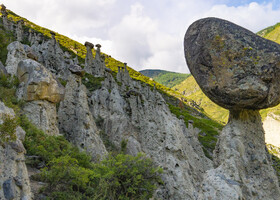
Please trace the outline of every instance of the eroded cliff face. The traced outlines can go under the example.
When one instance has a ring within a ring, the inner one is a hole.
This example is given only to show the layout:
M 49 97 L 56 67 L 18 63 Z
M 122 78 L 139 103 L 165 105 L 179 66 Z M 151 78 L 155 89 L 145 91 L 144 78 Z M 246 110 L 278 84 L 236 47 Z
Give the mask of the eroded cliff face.
M 5 143 L 1 142 L 0 149 L 0 188 L 1 186 L 0 195 L 0 199 L 31 200 L 32 196 L 30 188 L 30 184 L 26 166 L 25 163 L 25 159 L 24 155 L 26 152 L 22 142 L 24 140 L 25 134 L 24 130 L 18 126 L 15 133 L 16 135 L 16 140 Z M 16 113 L 10 108 L 6 107 L 4 103 L 0 101 L 0 124 L 4 123 L 5 116 L 10 116 L 8 117 L 14 118 Z
M 61 134 L 65 135 L 66 138 L 82 150 L 86 150 L 92 157 L 96 161 L 101 160 L 108 153 L 99 135 L 99 131 L 96 126 L 94 119 L 89 109 L 88 102 L 87 91 L 86 87 L 81 83 L 81 77 L 74 74 L 72 74 L 69 78 L 65 91 L 65 98 L 60 104 L 58 115 L 59 129 Z
M 135 155 L 139 152 L 143 152 L 153 159 L 156 164 L 165 170 L 162 176 L 164 183 L 157 191 L 156 196 L 162 199 L 197 199 L 199 188 L 199 184 L 205 171 L 212 167 L 212 162 L 205 157 L 200 144 L 192 129 L 187 129 L 183 121 L 179 120 L 171 113 L 162 97 L 156 90 L 152 90 L 149 86 L 142 86 L 140 82 L 134 81 L 130 79 L 127 84 L 120 79 L 121 85 L 118 85 L 111 74 L 107 73 L 101 89 L 93 91 L 90 95 L 90 109 L 95 119 L 101 118 L 103 122 L 101 126 L 104 133 L 107 137 L 115 146 L 120 147 L 121 141 L 127 141 L 127 153 Z M 118 77 L 125 77 L 124 72 L 120 72 Z

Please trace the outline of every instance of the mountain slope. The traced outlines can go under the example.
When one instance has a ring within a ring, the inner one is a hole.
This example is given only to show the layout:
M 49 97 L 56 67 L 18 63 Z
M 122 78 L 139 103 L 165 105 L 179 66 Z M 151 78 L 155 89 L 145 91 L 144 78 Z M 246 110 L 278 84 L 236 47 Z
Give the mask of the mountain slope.
M 280 43 L 280 23 L 278 23 L 273 26 L 271 26 L 262 30 L 257 33 L 259 36 L 260 34 L 260 36 L 275 42 Z
M 167 87 L 171 88 L 176 85 L 181 83 L 183 81 L 188 77 L 191 75 L 189 74 L 185 74 L 173 72 L 162 70 L 158 70 L 146 69 L 148 70 L 143 70 L 139 72 L 144 75 L 154 79 L 157 82 Z
M 172 112 L 179 117 L 182 115 L 186 117 L 183 118 L 188 127 L 188 121 L 190 120 L 194 121 L 194 127 L 199 128 L 200 130 L 199 135 L 199 139 L 202 144 L 204 144 L 204 152 L 211 157 L 211 153 L 214 149 L 218 134 L 222 128 L 222 125 L 218 122 L 209 118 L 208 114 L 205 112 L 199 106 L 192 104 L 193 101 L 186 98 L 181 94 L 165 86 L 154 81 L 129 67 L 128 68 L 130 77 L 139 82 L 143 85 L 147 85 L 152 89 L 156 89 L 163 96 L 165 100 L 168 104 Z M 58 33 L 56 33 L 56 39 L 59 40 L 59 43 L 63 51 L 68 51 L 71 55 L 73 59 L 78 55 L 80 65 L 83 66 L 85 62 L 86 49 L 84 45 Z M 25 38 L 27 37 L 30 29 L 31 29 L 37 33 L 41 33 L 45 40 L 49 40 L 51 35 L 51 30 L 41 27 L 23 18 L 8 10 L 8 17 L 11 17 L 15 22 L 22 19 L 24 22 L 24 30 Z M 101 54 L 104 55 L 106 67 L 112 70 L 112 75 L 116 78 L 118 70 L 118 66 L 122 66 L 125 65 L 121 62 L 104 53 Z M 26 39 L 22 43 L 29 44 L 27 39 Z M 66 84 L 66 80 L 63 80 L 62 84 Z M 180 116 L 177 110 L 177 108 L 180 109 Z M 93 49 L 93 56 L 96 53 Z M 211 145 L 207 144 L 211 142 Z

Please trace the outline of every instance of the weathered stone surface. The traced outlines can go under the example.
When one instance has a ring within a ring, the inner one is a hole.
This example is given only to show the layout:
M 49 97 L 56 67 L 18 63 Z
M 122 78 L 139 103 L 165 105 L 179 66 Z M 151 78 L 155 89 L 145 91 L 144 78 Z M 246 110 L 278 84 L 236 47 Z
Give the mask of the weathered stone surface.
M 207 96 L 216 103 L 223 107 L 230 109 L 238 109 L 242 108 L 251 109 L 260 109 L 275 106 L 280 102 L 280 78 L 280 45 L 260 37 L 253 33 L 239 26 L 225 20 L 214 18 L 208 18 L 195 21 L 186 32 L 184 43 L 186 60 L 190 70 L 200 87 Z
M 275 200 L 279 199 L 280 191 L 278 180 L 274 170 L 271 164 L 271 160 L 265 145 L 264 132 L 260 115 L 258 109 L 274 106 L 278 104 L 280 92 L 279 85 L 280 81 L 278 77 L 280 74 L 280 45 L 259 37 L 247 30 L 229 22 L 224 20 L 213 18 L 206 18 L 193 23 L 189 28 L 185 36 L 185 56 L 191 72 L 206 95 L 218 104 L 230 110 L 230 114 L 228 123 L 223 129 L 215 149 L 213 161 L 214 161 L 214 169 L 208 170 L 204 176 L 201 186 L 201 191 L 198 199 L 213 199 L 218 200 L 229 199 L 233 200 L 246 199 L 264 199 Z
M 16 33 L 17 41 L 20 41 L 20 43 L 23 39 L 23 30 L 22 25 L 24 21 L 23 20 L 19 20 L 18 22 L 17 20 Z
M 16 127 L 16 134 L 17 138 L 15 142 L 10 142 L 4 145 L 0 145 L 0 188 L 1 186 L 0 193 L 0 200 L 11 199 L 19 200 L 24 199 L 31 200 L 32 198 L 29 179 L 26 167 L 24 155 L 25 151 L 22 141 L 24 141 L 25 133 L 21 127 Z M 3 124 L 3 115 L 8 115 L 11 117 L 15 117 L 15 113 L 12 109 L 5 106 L 3 102 L 0 101 L 0 124 Z M 17 180 L 16 182 L 13 180 Z
M 7 75 L 8 73 L 6 69 L 0 60 L 0 75 L 3 74 Z
M 214 159 L 215 169 L 208 170 L 201 185 L 202 189 L 201 195 L 199 199 L 212 199 L 219 200 L 230 199 L 234 200 L 243 199 L 254 199 L 259 200 L 263 199 L 278 200 L 280 195 L 279 183 L 278 182 L 277 177 L 271 163 L 270 157 L 266 148 L 264 140 L 264 131 L 262 127 L 262 122 L 258 111 L 244 110 L 240 111 L 231 111 L 228 124 L 224 127 L 214 153 Z
M 39 63 L 35 61 L 30 59 L 26 59 L 26 60 L 21 61 L 18 66 L 17 75 L 20 81 L 20 82 L 24 82 L 23 91 L 23 99 L 27 101 L 44 100 L 46 100 L 53 103 L 57 103 L 61 101 L 63 98 L 64 92 L 64 88 L 44 66 Z
M 11 200 L 15 198 L 15 184 L 13 179 L 9 179 L 5 181 L 4 181 L 3 185 L 3 189 L 4 195 L 7 200 Z
M 59 135 L 59 132 L 57 118 L 56 104 L 52 103 L 48 101 L 36 100 L 38 101 L 31 101 L 26 103 L 23 108 L 24 113 L 34 125 L 41 129 L 48 135 Z
M 162 177 L 164 183 L 156 192 L 156 197 L 160 199 L 168 199 L 172 200 L 187 199 L 197 199 L 199 189 L 203 174 L 206 170 L 211 168 L 211 161 L 205 157 L 196 135 L 193 134 L 192 130 L 187 129 L 183 121 L 179 120 L 172 115 L 161 95 L 157 91 L 153 91 L 147 86 L 142 86 L 139 82 L 131 80 L 128 85 L 123 83 L 120 87 L 110 74 L 106 73 L 102 88 L 93 91 L 90 101 L 90 105 L 91 111 L 95 119 L 103 119 L 102 128 L 109 140 L 115 147 L 120 148 L 121 141 L 127 140 L 127 153 L 134 155 L 140 152 L 146 153 L 156 164 L 164 169 Z
M 85 70 L 84 70 L 78 65 L 70 65 L 70 67 L 68 68 L 71 72 L 71 73 L 75 74 L 79 76 L 84 76 L 85 72 Z
M 97 128 L 94 120 L 90 112 L 88 104 L 87 91 L 86 87 L 81 83 L 81 77 L 73 74 L 69 78 L 69 79 L 65 89 L 65 98 L 60 104 L 58 115 L 59 127 L 60 133 L 64 135 L 67 139 L 78 147 L 82 150 L 86 150 L 92 157 L 95 160 L 99 160 L 103 158 L 108 153 L 99 135 L 99 132 Z
M 6 68 L 8 73 L 12 75 L 16 75 L 17 71 L 18 63 L 23 60 L 27 58 L 26 51 L 25 53 L 24 45 L 19 42 L 20 41 L 16 41 L 9 44 L 7 48 L 8 52 L 6 63 Z

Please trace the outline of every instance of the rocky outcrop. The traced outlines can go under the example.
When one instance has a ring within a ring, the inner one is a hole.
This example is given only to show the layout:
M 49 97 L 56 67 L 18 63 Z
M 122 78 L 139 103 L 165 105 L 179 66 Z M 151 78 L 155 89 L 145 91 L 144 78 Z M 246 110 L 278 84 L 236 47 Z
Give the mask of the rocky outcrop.
M 88 104 L 87 91 L 86 87 L 81 83 L 81 77 L 73 73 L 69 78 L 68 82 L 65 89 L 65 98 L 60 104 L 58 115 L 59 123 L 59 127 L 60 133 L 64 135 L 68 140 L 77 146 L 82 150 L 87 151 L 92 157 L 96 161 L 102 159 L 108 153 L 99 135 L 99 132 L 97 128 L 94 120 L 90 112 Z
M 44 66 L 39 63 L 31 59 L 27 59 L 20 62 L 18 66 L 17 75 L 21 83 L 17 93 L 18 98 L 23 99 L 28 102 L 23 107 L 24 112 L 29 119 L 37 126 L 44 131 L 47 135 L 58 135 L 59 133 L 57 118 L 56 105 L 58 103 L 63 99 L 64 93 L 64 88 L 54 77 L 51 72 L 47 70 Z
M 280 75 L 280 45 L 269 40 L 263 38 L 241 27 L 227 21 L 215 18 L 205 18 L 197 21 L 190 26 L 185 36 L 185 54 L 188 66 L 191 72 L 204 93 L 213 101 L 224 108 L 233 109 L 239 108 L 242 109 L 262 109 L 277 105 L 280 101 L 280 79 L 278 78 Z
M 212 162 L 205 157 L 200 144 L 192 129 L 187 129 L 183 121 L 177 119 L 170 111 L 161 95 L 155 90 L 151 90 L 149 86 L 142 86 L 140 82 L 130 80 L 128 85 L 123 81 L 119 86 L 110 73 L 105 73 L 105 79 L 101 88 L 93 91 L 90 100 L 89 98 L 91 111 L 95 119 L 99 119 L 99 125 L 108 139 L 116 148 L 120 148 L 122 140 L 127 143 L 127 153 L 135 155 L 139 152 L 143 152 L 153 159 L 156 164 L 164 169 L 162 177 L 164 183 L 156 192 L 155 196 L 160 199 L 197 199 L 201 180 L 204 172 L 212 166 Z
M 7 75 L 8 73 L 5 67 L 0 60 L 0 76 L 2 74 Z
M 5 30 L 9 30 L 8 17 L 7 18 L 8 15 L 5 5 L 1 4 L 1 10 L 3 25 Z
M 57 103 L 61 101 L 63 98 L 64 93 L 64 89 L 63 87 L 47 69 L 41 64 L 35 61 L 30 59 L 27 59 L 22 61 L 18 64 L 17 75 L 19 80 L 24 84 L 23 91 L 23 99 L 26 101 L 45 100 L 53 103 Z
M 17 21 L 16 31 L 16 35 L 17 41 L 21 42 L 23 39 L 23 27 L 22 29 L 23 20 L 18 20 L 20 21 Z
M 6 69 L 8 73 L 12 75 L 16 75 L 17 71 L 18 63 L 23 60 L 27 58 L 27 55 L 24 48 L 24 45 L 19 42 L 20 41 L 16 41 L 9 44 L 7 48 L 8 52 L 6 63 Z
M 88 73 L 98 77 L 104 77 L 105 67 L 106 69 L 104 61 L 101 57 L 101 50 L 100 52 L 101 45 L 99 44 L 96 45 L 97 49 L 96 50 L 95 58 L 93 58 L 92 50 L 94 47 L 94 45 L 93 44 L 89 42 L 85 42 L 85 44 L 87 51 L 85 62 L 85 71 Z
M 231 111 L 229 121 L 223 130 L 214 153 L 214 162 L 216 168 L 208 171 L 202 184 L 203 191 L 202 196 L 206 199 L 210 197 L 217 200 L 230 199 L 268 199 L 275 200 L 279 199 L 280 192 L 277 177 L 275 172 L 271 165 L 270 155 L 269 155 L 265 145 L 264 134 L 261 118 L 258 111 L 244 110 L 240 111 Z
M 25 149 L 22 143 L 25 137 L 25 133 L 21 127 L 16 127 L 16 134 L 17 138 L 16 141 L 6 143 L 0 146 L 0 188 L 1 186 L 0 195 L 0 199 L 29 200 L 33 199 L 31 193 L 29 179 L 26 166 L 24 157 Z M 3 118 L 6 114 L 11 117 L 15 117 L 15 114 L 13 110 L 5 106 L 3 102 L 0 102 L 0 124 L 4 123 L 3 122 Z
M 193 23 L 189 28 L 185 36 L 185 55 L 190 70 L 197 82 L 208 97 L 218 104 L 230 110 L 230 115 L 228 123 L 223 129 L 215 149 L 214 156 L 214 169 L 208 170 L 205 175 L 201 185 L 202 189 L 198 199 L 213 199 L 218 200 L 229 199 L 233 200 L 242 199 L 264 199 L 275 200 L 279 199 L 280 193 L 279 184 L 274 170 L 271 165 L 271 160 L 265 145 L 264 132 L 262 125 L 261 118 L 258 109 L 276 106 L 279 102 L 279 78 L 280 68 L 279 63 L 280 59 L 279 55 L 280 45 L 259 37 L 247 30 L 227 21 L 215 18 L 206 18 Z

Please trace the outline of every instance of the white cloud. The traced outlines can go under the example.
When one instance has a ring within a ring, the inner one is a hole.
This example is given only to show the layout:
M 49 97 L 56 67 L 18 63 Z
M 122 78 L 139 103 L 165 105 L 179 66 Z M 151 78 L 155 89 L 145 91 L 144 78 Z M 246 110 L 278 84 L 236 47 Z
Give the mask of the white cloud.
M 95 44 L 100 43 L 104 52 L 111 55 L 123 62 L 127 62 L 132 67 L 138 70 L 146 68 L 155 68 L 188 73 L 183 52 L 183 39 L 187 27 L 197 19 L 212 16 L 219 17 L 233 22 L 255 32 L 272 25 L 280 21 L 280 8 L 275 8 L 277 1 L 272 0 L 268 0 L 263 3 L 258 3 L 242 4 L 237 2 L 250 2 L 241 0 L 230 5 L 240 5 L 238 6 L 228 6 L 229 0 L 152 0 L 133 0 L 131 1 L 123 0 L 41 0 L 0 0 L 3 3 L 10 9 L 22 16 L 42 26 L 46 27 L 75 39 L 82 43 L 89 41 Z
M 255 2 L 251 3 L 243 6 L 233 7 L 229 7 L 225 5 L 216 5 L 211 8 L 212 9 L 205 13 L 204 12 L 204 16 L 211 16 L 223 18 L 227 20 L 231 21 L 250 30 L 254 32 L 260 31 L 262 29 L 275 24 L 275 23 L 280 21 L 280 9 L 274 10 L 273 11 L 272 5 L 271 3 L 265 4 L 259 4 Z

